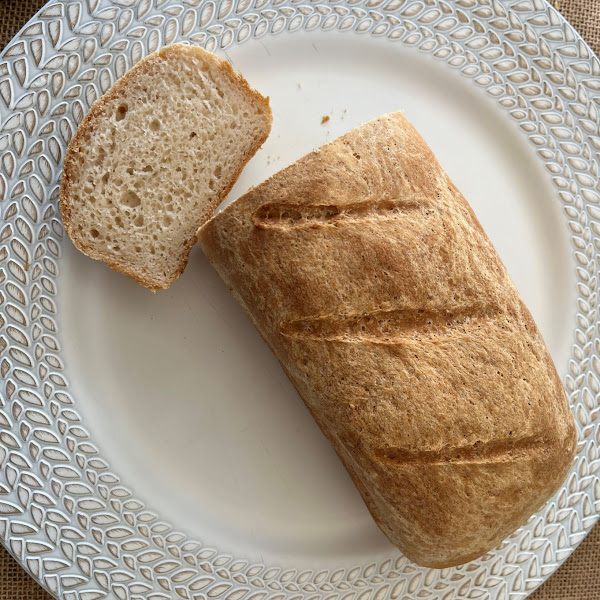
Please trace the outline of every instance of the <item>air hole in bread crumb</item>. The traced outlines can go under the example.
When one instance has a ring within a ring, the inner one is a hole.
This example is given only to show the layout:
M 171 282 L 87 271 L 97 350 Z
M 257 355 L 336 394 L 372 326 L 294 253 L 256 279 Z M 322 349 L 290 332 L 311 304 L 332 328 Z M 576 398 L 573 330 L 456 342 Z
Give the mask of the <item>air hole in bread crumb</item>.
M 110 175 L 108 174 L 110 173 L 104 173 L 101 179 L 101 180 L 104 184 L 108 183 Z
M 144 219 L 143 215 L 139 215 L 134 219 L 133 224 L 138 227 L 142 227 L 144 224 Z
M 102 164 L 107 155 L 103 148 L 100 148 L 99 154 L 93 163 L 98 166 Z
M 116 112 L 115 119 L 117 122 L 122 120 L 125 116 L 127 113 L 128 109 L 128 105 L 124 103 L 124 104 L 119 105 Z
M 117 216 L 115 220 L 116 223 L 118 227 L 122 228 L 123 226 L 123 222 L 121 218 L 122 217 Z
M 153 172 L 153 167 L 151 165 L 147 165 L 141 170 L 144 172 Z
M 360 154 L 356 153 L 353 153 L 353 156 L 358 160 L 362 159 L 361 158 Z
M 157 119 L 153 119 L 150 124 L 150 130 L 153 131 L 158 131 L 160 128 L 160 121 Z
M 214 173 L 215 177 L 220 178 L 221 178 L 222 174 L 222 169 L 220 165 L 215 168 Z
M 154 255 L 156 252 L 154 247 L 152 245 L 150 248 L 150 254 Z
M 191 132 L 189 138 L 192 139 L 197 136 L 196 132 Z
M 172 224 L 173 220 L 171 216 L 169 215 L 165 215 L 163 219 L 163 222 L 165 226 L 169 226 Z
M 90 233 L 93 238 L 98 238 L 99 236 L 100 235 L 98 230 L 96 229 L 91 229 Z
M 141 200 L 137 193 L 131 190 L 127 190 L 121 197 L 121 204 L 128 207 L 135 208 L 141 204 Z
M 126 169 L 126 173 L 129 175 L 133 175 L 133 168 L 129 167 Z
M 135 251 L 136 253 L 140 253 L 142 249 L 141 248 L 140 246 L 135 246 Z

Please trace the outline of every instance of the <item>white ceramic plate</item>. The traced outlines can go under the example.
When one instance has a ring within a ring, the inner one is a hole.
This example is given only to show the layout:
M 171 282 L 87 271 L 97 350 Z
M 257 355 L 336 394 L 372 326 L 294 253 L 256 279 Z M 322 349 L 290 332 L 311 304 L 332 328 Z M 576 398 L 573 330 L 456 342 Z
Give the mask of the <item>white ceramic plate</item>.
M 600 506 L 597 407 L 600 373 L 596 278 L 600 216 L 598 185 L 598 60 L 556 12 L 542 1 L 433 0 L 227 1 L 72 0 L 50 2 L 8 46 L 0 63 L 0 512 L 0 536 L 5 545 L 44 586 L 66 600 L 173 598 L 378 600 L 401 598 L 523 598 L 557 568 L 593 526 Z M 230 200 L 319 145 L 380 114 L 402 109 L 423 135 L 477 213 L 539 325 L 569 393 L 581 437 L 577 460 L 561 491 L 502 546 L 467 566 L 437 571 L 416 567 L 398 553 L 375 526 L 353 485 L 277 363 L 198 249 L 177 285 L 155 295 L 77 252 L 62 232 L 56 195 L 66 144 L 90 104 L 140 58 L 172 40 L 198 43 L 228 58 L 259 91 L 270 96 L 275 119 L 271 136 L 231 192 Z

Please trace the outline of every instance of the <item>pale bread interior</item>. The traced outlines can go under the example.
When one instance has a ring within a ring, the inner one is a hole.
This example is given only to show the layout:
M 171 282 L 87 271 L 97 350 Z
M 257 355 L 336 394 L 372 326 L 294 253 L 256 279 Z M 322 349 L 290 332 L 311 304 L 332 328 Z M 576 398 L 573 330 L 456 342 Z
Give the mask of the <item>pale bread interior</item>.
M 199 48 L 175 45 L 151 56 L 126 76 L 101 101 L 100 110 L 81 126 L 66 165 L 61 200 L 66 228 L 75 243 L 87 255 L 106 261 L 111 267 L 128 274 L 146 286 L 155 289 L 168 287 L 184 269 L 199 226 L 207 220 L 232 186 L 243 167 L 269 134 L 271 115 L 267 100 L 249 88 L 244 79 L 234 73 L 227 63 Z

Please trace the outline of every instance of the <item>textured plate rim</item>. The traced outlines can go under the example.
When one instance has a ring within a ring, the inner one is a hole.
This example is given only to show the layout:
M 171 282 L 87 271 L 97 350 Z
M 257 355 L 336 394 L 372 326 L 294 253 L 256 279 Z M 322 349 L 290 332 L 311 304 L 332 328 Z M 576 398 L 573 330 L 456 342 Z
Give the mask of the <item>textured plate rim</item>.
M 259 586 L 254 590 L 249 590 L 243 594 L 237 593 L 235 588 L 223 583 L 223 579 L 214 579 L 203 587 L 197 587 L 203 597 L 206 593 L 211 597 L 225 597 L 234 600 L 239 600 L 244 597 L 261 598 L 267 595 L 274 597 L 293 597 L 297 592 L 302 595 L 308 595 L 312 594 L 316 597 L 332 596 L 332 590 L 327 590 L 325 586 L 337 585 L 338 589 L 335 595 L 346 598 L 355 597 L 364 600 L 375 592 L 375 598 L 379 600 L 386 597 L 394 597 L 392 586 L 385 587 L 379 584 L 377 578 L 382 579 L 380 574 L 388 574 L 394 571 L 394 567 L 389 568 L 382 570 L 381 565 L 369 565 L 363 568 L 359 567 L 351 568 L 347 569 L 348 573 L 344 572 L 342 576 L 336 580 L 337 571 L 333 573 L 311 573 L 302 583 L 303 573 L 294 573 L 290 575 L 290 571 L 285 571 L 278 568 L 272 568 L 262 565 L 251 566 L 248 562 L 244 569 L 234 569 L 235 565 L 244 561 L 235 561 L 231 557 L 223 555 L 219 555 L 214 551 L 210 550 L 208 554 L 204 557 L 199 556 L 203 553 L 201 545 L 190 542 L 186 542 L 185 537 L 181 534 L 172 533 L 166 524 L 167 530 L 163 537 L 167 539 L 174 536 L 180 535 L 182 547 L 190 544 L 197 545 L 200 550 L 199 554 L 196 558 L 196 567 L 200 573 L 199 568 L 203 568 L 206 572 L 207 567 L 211 568 L 213 573 L 220 567 L 229 571 L 229 574 L 236 573 L 247 581 L 252 577 L 258 580 L 262 581 L 263 587 Z M 311 29 L 319 26 L 323 29 L 327 29 L 333 27 L 333 25 L 327 25 L 327 19 L 331 17 L 331 13 L 323 12 L 319 12 L 319 9 L 327 9 L 334 10 L 330 7 L 340 6 L 345 9 L 350 6 L 356 11 L 363 14 L 355 18 L 350 29 L 363 33 L 368 32 L 374 35 L 384 35 L 390 31 L 389 25 L 386 31 L 378 32 L 376 29 L 382 25 L 381 20 L 383 19 L 372 18 L 372 15 L 378 15 L 377 9 L 383 5 L 395 4 L 399 6 L 396 11 L 392 16 L 400 12 L 400 8 L 413 7 L 416 11 L 406 19 L 405 24 L 410 22 L 410 18 L 415 18 L 434 7 L 439 6 L 444 3 L 439 0 L 435 0 L 429 3 L 427 7 L 421 2 L 420 3 L 413 0 L 401 0 L 384 2 L 377 0 L 373 1 L 365 0 L 359 0 L 355 2 L 351 0 L 344 3 L 323 1 L 320 5 L 312 2 L 280 2 L 277 0 L 258 0 L 257 4 L 259 4 L 263 13 L 268 12 L 275 13 L 268 16 L 261 17 L 253 23 L 252 27 L 248 27 L 248 35 L 255 34 L 263 35 L 271 26 L 271 33 L 276 34 L 282 31 L 286 24 L 290 25 L 294 18 L 299 17 L 297 10 L 300 7 L 307 9 L 308 13 L 300 17 L 300 28 L 303 24 L 305 29 Z M 579 50 L 574 55 L 558 58 L 566 72 L 565 76 L 568 80 L 569 74 L 573 79 L 575 87 L 578 91 L 578 94 L 585 93 L 585 90 L 581 89 L 581 81 L 585 77 L 581 75 L 582 71 L 572 70 L 571 66 L 579 64 L 579 68 L 583 68 L 587 63 L 589 70 L 589 74 L 591 78 L 587 79 L 588 83 L 598 79 L 600 68 L 598 65 L 598 60 L 586 43 L 566 20 L 552 7 L 543 0 L 525 0 L 521 2 L 510 0 L 489 1 L 483 0 L 476 1 L 472 0 L 460 0 L 455 4 L 459 7 L 454 11 L 449 11 L 453 15 L 458 11 L 463 11 L 463 15 L 467 12 L 473 12 L 478 9 L 489 8 L 500 12 L 508 10 L 507 15 L 510 22 L 510 27 L 507 33 L 513 33 L 513 30 L 520 21 L 517 15 L 527 15 L 534 20 L 539 19 L 541 24 L 540 27 L 550 34 L 557 35 L 560 43 L 560 36 L 557 32 L 562 28 L 566 39 L 562 39 L 572 52 L 573 48 L 578 46 Z M 102 592 L 101 585 L 86 589 L 77 589 L 78 585 L 76 580 L 77 572 L 82 567 L 78 566 L 75 572 L 58 575 L 49 575 L 43 576 L 42 572 L 37 573 L 28 560 L 34 555 L 30 552 L 26 557 L 24 553 L 24 549 L 31 538 L 26 537 L 30 534 L 20 531 L 16 535 L 12 530 L 14 524 L 18 525 L 17 530 L 23 524 L 21 520 L 17 519 L 10 519 L 7 515 L 11 515 L 8 509 L 11 505 L 10 501 L 5 501 L 0 495 L 0 506 L 5 515 L 2 515 L 0 530 L 0 540 L 21 565 L 46 589 L 52 594 L 58 597 L 57 593 L 63 593 L 62 597 L 70 599 L 79 597 L 87 599 L 106 597 L 106 593 Z M 577 420 L 580 437 L 580 446 L 578 456 L 578 462 L 586 457 L 582 456 L 582 451 L 585 447 L 588 451 L 588 455 L 593 449 L 595 458 L 591 462 L 599 462 L 597 448 L 597 442 L 593 439 L 589 439 L 598 428 L 589 423 L 589 416 L 585 414 L 585 407 L 579 416 L 576 411 L 582 408 L 581 400 L 576 400 L 579 391 L 583 393 L 586 389 L 588 393 L 590 393 L 586 386 L 582 387 L 576 384 L 584 374 L 591 375 L 595 377 L 595 373 L 599 371 L 592 367 L 578 369 L 575 357 L 571 361 L 571 371 L 567 376 L 567 390 L 572 401 L 571 404 L 576 413 Z M 15 498 L 20 499 L 19 494 L 27 494 L 21 490 L 26 490 L 27 486 L 17 483 L 17 476 L 21 482 L 23 476 L 29 470 L 23 465 L 20 469 L 18 465 L 10 464 L 11 448 L 14 450 L 17 446 L 20 448 L 20 444 L 18 436 L 21 434 L 15 425 L 14 429 L 10 426 L 3 432 L 10 437 L 0 437 L 0 448 L 4 449 L 5 455 L 0 464 L 3 469 L 2 475 L 0 477 L 0 484 L 3 488 L 2 493 L 5 497 L 12 494 Z M 598 519 L 598 510 L 596 507 L 589 516 L 583 519 L 585 522 L 578 532 L 579 536 L 574 542 L 569 542 L 568 547 L 565 547 L 565 553 L 557 560 L 552 560 L 551 570 L 540 577 L 531 574 L 531 571 L 527 574 L 519 589 L 514 589 L 509 592 L 509 597 L 521 598 L 530 593 L 550 575 L 560 565 L 585 537 L 585 535 Z M 13 370 L 2 372 L 2 390 L 4 397 L 10 400 L 14 411 L 15 404 L 12 400 L 13 395 L 22 389 L 26 389 L 27 386 L 20 388 L 14 384 L 14 380 L 10 379 L 16 364 L 24 364 L 18 360 L 25 361 L 32 359 L 20 350 L 18 345 L 13 338 L 9 336 L 12 341 L 3 348 L 1 344 L 4 339 L 6 345 L 6 336 L 0 339 L 0 363 L 13 365 Z M 29 287 L 30 291 L 32 287 L 35 288 L 34 280 L 28 279 L 29 273 L 25 273 L 28 269 L 21 269 L 22 273 L 18 272 L 19 262 L 19 252 L 11 248 L 7 256 L 0 260 L 0 265 L 8 264 L 11 269 L 10 264 L 12 260 L 12 275 L 7 276 L 5 270 L 0 271 L 4 276 L 4 280 L 0 279 L 0 292 L 3 292 L 2 302 L 0 302 L 0 317 L 4 321 L 0 326 L 0 333 L 6 333 L 7 328 L 11 326 L 11 317 L 7 318 L 6 308 L 8 304 L 6 301 L 8 285 L 12 280 L 13 275 L 18 278 L 24 276 L 25 282 Z M 225 0 L 217 3 L 217 7 L 213 8 L 212 12 L 207 21 L 202 27 L 206 34 L 204 38 L 200 43 L 209 49 L 217 50 L 226 48 L 229 44 L 235 42 L 231 33 L 227 38 L 227 32 L 223 30 L 223 26 L 218 22 L 231 15 L 226 9 L 220 19 L 214 19 L 214 13 L 219 12 L 218 9 L 231 4 Z M 15 50 L 25 38 L 25 33 L 29 31 L 31 27 L 40 22 L 55 7 L 62 6 L 64 9 L 66 4 L 58 0 L 53 0 L 44 7 L 29 21 L 6 47 L 0 56 L 1 61 L 0 66 L 8 64 L 13 67 L 19 59 Z M 600 216 L 600 210 L 598 216 L 594 213 L 591 217 L 588 210 L 588 219 L 584 219 L 586 228 L 579 238 L 583 245 L 580 247 L 575 243 L 575 253 L 576 264 L 585 265 L 593 264 L 597 257 L 597 253 L 593 246 L 594 233 L 600 233 L 600 228 L 597 230 L 593 228 L 596 217 Z M 115 10 L 120 14 L 128 10 L 127 6 L 135 4 L 139 7 L 145 5 L 150 6 L 151 2 L 144 0 L 137 2 L 134 0 L 114 0 L 111 2 L 106 1 L 90 0 L 86 3 L 85 0 L 75 0 L 75 2 L 71 2 L 70 11 L 73 6 L 88 7 L 93 7 L 93 13 L 96 19 L 99 19 L 98 14 L 106 11 Z M 564 190 L 558 194 L 571 194 L 573 200 L 577 199 L 574 193 L 584 190 L 588 192 L 580 212 L 583 212 L 592 205 L 597 203 L 597 197 L 600 198 L 591 188 L 587 190 L 583 176 L 588 169 L 584 169 L 580 171 L 582 178 L 575 186 L 575 192 L 572 193 L 570 192 L 569 181 L 561 175 L 561 169 L 554 171 L 550 170 L 554 175 L 553 177 L 556 188 Z M 11 118 L 17 113 L 17 107 L 10 104 L 15 104 L 14 98 L 3 106 L 0 99 L 0 116 L 2 116 L 2 125 L 0 129 L 0 141 L 4 131 L 14 131 L 9 134 L 13 139 L 13 147 L 16 142 L 16 135 L 24 130 L 19 129 L 19 124 L 15 128 L 10 122 Z M 140 584 L 138 589 L 134 586 L 138 585 L 134 582 L 127 587 L 125 585 L 112 587 L 111 591 L 118 595 L 119 589 L 124 593 L 123 598 L 135 598 L 138 593 L 152 593 L 151 589 L 143 589 L 144 582 Z M 48 172 L 52 174 L 48 183 L 47 188 L 53 188 L 55 195 L 56 184 L 56 171 L 60 172 L 60 144 L 55 137 L 55 142 L 59 143 L 58 152 L 59 159 L 54 167 L 48 160 Z M 470 73 L 466 69 L 473 69 L 473 64 L 470 65 L 468 60 L 459 64 L 451 64 L 451 66 L 462 69 L 463 73 L 472 79 L 479 75 L 493 77 L 493 72 Z M 405 44 L 417 44 L 421 43 L 426 44 L 427 40 L 420 39 L 410 40 L 411 36 L 418 38 L 419 34 L 416 31 L 404 28 L 401 38 Z M 178 593 L 181 597 L 185 597 L 183 587 L 178 591 L 176 584 L 165 594 L 166 588 L 162 589 L 158 588 L 156 598 L 166 598 L 171 597 L 171 591 Z M 589 311 L 590 316 L 593 313 L 592 327 L 597 324 L 597 314 L 596 310 L 597 298 L 595 295 L 597 288 L 597 281 L 593 285 L 589 284 L 590 291 L 594 296 L 593 308 Z M 6 148 L 1 147 L 0 153 L 2 157 L 2 173 L 8 172 L 10 165 L 10 158 L 6 159 Z M 458 586 L 454 586 L 443 591 L 435 597 L 446 598 L 456 597 L 452 594 L 458 590 Z M 196 0 L 183 0 L 180 6 L 198 4 L 202 4 L 203 8 L 200 12 L 203 14 L 211 2 L 196 2 Z M 395 568 L 398 570 L 401 564 L 408 568 L 406 572 L 418 570 L 404 559 L 396 561 Z M 536 39 L 536 30 L 530 27 L 528 32 L 526 27 L 523 29 L 525 37 L 532 36 L 532 44 L 540 39 Z M 597 176 L 598 155 L 589 158 L 589 163 Z M 532 130 L 528 132 L 530 139 L 540 148 L 547 151 L 548 149 L 539 144 L 533 139 L 538 133 Z M 511 112 L 511 116 L 522 122 L 526 115 L 512 114 L 520 111 L 518 106 Z M 158 30 L 162 28 L 162 25 L 152 25 L 146 31 L 146 38 L 149 37 L 153 30 Z M 67 570 L 75 565 L 75 559 L 73 555 L 71 558 L 71 564 L 65 564 L 64 569 L 56 569 L 61 574 L 63 570 Z M 598 120 L 597 112 L 585 115 L 590 117 L 590 121 L 597 126 Z M 164 9 L 174 5 L 175 3 L 158 0 L 158 4 Z M 248 9 L 249 3 L 244 0 L 239 0 L 235 6 L 246 5 L 245 14 L 252 11 Z M 1 88 L 2 84 L 7 78 L 5 73 L 0 71 L 0 94 L 4 93 Z M 583 359 L 577 359 L 581 363 L 586 362 L 585 345 L 578 350 L 582 353 Z M 91 568 L 89 572 L 89 579 L 93 582 L 92 575 L 98 575 L 100 570 Z M 53 232 L 56 239 L 61 239 L 62 233 L 59 223 L 57 230 Z M 187 586 L 198 581 L 198 577 L 193 577 L 187 580 L 183 579 Z M 2 237 L 2 233 L 0 233 L 0 244 L 9 238 L 11 242 L 18 237 L 10 237 L 10 232 L 8 237 Z M 588 363 L 592 364 L 595 358 L 597 361 L 597 356 L 593 353 L 587 356 Z M 5 231 L 4 223 L 9 220 L 6 215 L 9 211 L 7 210 L 4 215 L 0 227 Z M 584 135 L 582 145 L 593 138 L 598 139 L 590 134 L 587 136 Z M 457 23 L 451 31 L 455 33 L 459 32 L 463 26 Z M 281 14 L 281 8 L 292 10 L 291 15 L 285 15 Z M 265 582 L 270 589 L 265 595 L 257 589 L 264 589 Z M 591 399 L 593 400 L 594 396 L 598 391 L 595 383 L 592 389 Z M 598 478 L 592 474 L 588 477 L 598 486 Z M 13 159 L 16 163 L 12 166 L 15 171 L 16 164 L 20 164 L 18 159 L 23 157 L 15 157 L 13 152 Z M 549 47 L 556 47 L 556 39 L 550 39 Z M 439 19 L 431 21 L 434 23 L 438 23 L 446 18 L 443 14 Z M 187 36 L 187 40 L 194 33 L 200 31 L 200 28 L 196 28 Z M 465 567 L 453 571 L 464 573 L 469 569 Z M 16 202 L 10 202 L 10 200 L 0 205 L 1 207 L 7 204 L 11 207 Z M 488 591 L 488 597 L 500 597 L 500 592 L 495 595 Z M 510 74 L 518 71 L 516 63 L 515 68 L 507 70 Z M 153 49 L 146 47 L 142 49 L 142 55 Z M 14 389 L 8 391 L 8 382 L 12 381 Z M 33 259 L 30 264 L 26 262 L 26 266 L 30 268 L 35 266 Z M 6 183 L 4 192 L 0 198 L 3 199 L 8 190 Z M 19 420 L 19 417 L 14 417 L 15 421 L 22 425 L 24 420 Z M 15 478 L 11 487 L 10 483 L 12 470 Z M 30 524 L 35 525 L 35 517 L 30 516 Z M 120 487 L 118 481 L 112 485 L 115 490 Z M 471 37 L 467 36 L 466 41 L 463 37 L 461 43 L 471 41 Z M 15 70 L 11 75 L 18 80 L 19 76 Z M 50 257 L 46 254 L 39 257 L 39 261 Z M 594 501 L 594 506 L 598 507 L 598 493 Z M 588 405 L 587 408 L 588 413 L 594 412 L 594 409 Z M 338 27 L 341 23 L 341 18 L 335 17 Z M 18 352 L 7 358 L 12 350 L 18 350 Z M 565 488 L 573 478 L 573 472 L 568 481 L 563 488 Z M 556 60 L 552 51 L 548 59 Z M 600 86 L 596 87 L 592 84 L 589 89 L 598 90 Z M 577 169 L 572 169 L 569 173 L 575 173 L 575 178 L 577 175 Z M 50 202 L 56 202 L 55 196 L 50 196 Z M 340 587 L 340 581 L 347 584 L 345 588 Z M 484 590 L 472 585 L 469 589 L 473 590 L 478 589 Z M 23 121 L 25 117 L 26 110 L 21 111 Z M 556 115 L 552 117 L 551 113 L 547 113 L 547 118 L 556 118 Z M 575 344 L 572 355 L 577 352 L 577 344 Z M 57 251 L 56 259 L 60 254 L 60 249 L 57 245 Z M 51 147 L 47 152 L 49 157 L 53 151 Z M 51 476 L 47 482 L 47 488 L 51 484 Z M 585 238 L 585 232 L 590 233 L 591 237 Z M 52 282 L 46 277 L 49 286 L 52 287 Z M 60 543 L 56 542 L 56 547 L 52 550 L 56 551 Z M 590 100 L 590 105 L 593 109 L 594 100 Z M 149 561 L 150 565 L 155 564 L 157 560 Z M 422 5 L 420 10 L 416 10 L 416 5 Z M 61 69 L 46 69 L 50 72 L 59 70 Z M 50 106 L 55 106 L 57 102 L 53 103 L 50 99 Z M 38 293 L 38 297 L 43 297 L 43 291 Z M 134 28 L 130 22 L 128 31 Z M 79 115 L 75 115 L 75 121 L 79 121 Z M 571 125 L 574 129 L 577 125 L 572 121 Z M 591 255 L 585 255 L 591 247 Z M 32 323 L 29 323 L 29 331 L 33 328 Z M 100 27 L 100 32 L 99 37 L 101 38 L 103 30 Z M 43 267 L 50 270 L 53 268 L 46 265 Z M 110 17 L 105 16 L 106 22 L 110 21 Z M 52 240 L 52 231 L 47 239 Z M 241 590 L 243 586 L 239 584 L 237 590 Z M 504 108 L 511 111 L 511 108 L 505 105 Z M 597 335 L 592 341 L 598 342 Z M 574 511 L 569 511 L 568 507 L 569 514 L 575 515 Z M 277 31 L 278 23 L 283 23 Z M 578 318 L 581 317 L 581 311 L 578 311 Z M 542 22 L 546 17 L 547 25 Z M 25 180 L 25 175 L 22 175 L 20 179 Z M 82 69 L 78 69 L 75 73 L 80 73 Z M 64 82 L 60 92 L 64 91 Z M 34 427 L 28 433 L 35 432 Z M 65 558 L 66 554 L 62 555 L 63 563 Z M 365 585 L 357 585 L 357 582 L 361 582 Z M 512 539 L 520 534 L 516 534 L 509 539 Z M 137 25 L 135 17 L 132 22 Z M 467 20 L 469 26 L 473 21 Z M 18 195 L 12 197 L 23 199 Z M 569 203 L 566 199 L 561 197 L 563 201 Z M 62 499 L 60 492 L 57 498 Z M 40 382 L 39 388 L 41 392 L 42 386 Z M 13 425 L 9 417 L 9 425 Z M 136 574 L 140 574 L 139 566 Z M 110 40 L 112 35 L 111 33 L 107 39 Z M 433 50 L 425 49 L 426 53 Z M 168 32 L 166 32 L 164 37 L 168 37 Z M 573 232 L 573 238 L 578 236 Z M 62 448 L 66 447 L 63 443 L 60 447 Z M 395 561 L 391 560 L 385 562 L 391 563 Z M 220 49 L 217 42 L 221 42 Z M 517 83 L 514 85 L 518 85 L 518 76 L 516 79 Z M 563 181 L 556 181 L 562 177 Z M 581 301 L 581 292 L 578 297 Z M 141 16 L 151 14 L 148 12 Z M 587 434 L 585 432 L 586 428 L 589 430 Z M 314 20 L 314 25 L 309 21 Z M 215 31 L 210 31 L 211 26 Z M 259 31 L 262 26 L 264 31 Z M 70 398 L 66 403 L 70 404 Z M 19 453 L 13 453 L 16 457 Z M 126 500 L 129 502 L 135 502 L 132 500 Z M 10 526 L 11 532 L 7 532 Z M 145 552 L 139 552 L 140 556 Z M 177 568 L 176 573 L 181 572 Z M 10 465 L 11 471 L 7 470 Z M 221 29 L 220 33 L 218 30 L 219 26 Z M 199 43 L 196 39 L 192 41 Z M 57 402 L 55 405 L 61 407 Z M 160 38 L 159 45 L 162 45 Z M 110 76 L 107 81 L 110 83 Z M 187 592 L 189 597 L 190 589 Z M 577 59 L 581 60 L 577 64 Z M 524 79 L 520 83 L 525 83 Z M 57 123 L 61 120 L 57 118 Z M 57 152 L 56 147 L 53 152 Z M 6 408 L 3 404 L 1 408 Z M 223 564 L 218 564 L 220 560 Z M 99 584 L 98 579 L 95 584 Z M 7 67 L 6 72 L 10 71 Z M 30 149 L 32 144 L 27 147 Z M 65 18 L 63 14 L 61 19 Z M 238 25 L 238 34 L 240 29 Z M 468 580 L 473 578 L 469 576 Z M 22 101 L 18 100 L 17 104 Z M 597 150 L 598 146 L 594 145 Z M 24 462 L 27 463 L 26 457 Z M 160 595 L 162 590 L 163 596 Z M 97 56 L 94 52 L 93 56 Z M 137 59 L 141 58 L 141 54 Z M 522 108 L 521 112 L 525 112 Z M 35 194 L 35 190 L 31 193 Z M 15 271 L 18 275 L 14 275 Z M 581 283 L 581 279 L 577 280 Z M 39 314 L 37 318 L 41 318 Z M 48 569 L 47 571 L 54 573 Z M 155 12 L 150 9 L 150 12 Z M 569 114 L 568 111 L 564 114 Z M 15 215 L 12 215 L 13 220 Z M 118 66 L 116 69 L 118 73 Z M 20 208 L 22 210 L 28 209 Z M 32 318 L 31 321 L 36 320 Z

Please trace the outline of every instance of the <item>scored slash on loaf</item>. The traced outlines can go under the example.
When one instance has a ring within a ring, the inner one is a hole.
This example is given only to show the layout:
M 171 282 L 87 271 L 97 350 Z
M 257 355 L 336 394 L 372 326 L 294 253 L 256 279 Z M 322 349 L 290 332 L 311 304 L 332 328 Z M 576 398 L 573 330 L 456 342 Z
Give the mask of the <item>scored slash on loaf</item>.
M 454 333 L 453 324 L 461 325 L 466 332 L 470 328 L 480 328 L 482 319 L 488 319 L 488 310 L 491 314 L 492 309 L 485 309 L 479 306 L 469 306 L 455 313 L 426 311 L 422 309 L 400 309 L 379 311 L 358 315 L 339 315 L 295 320 L 281 324 L 280 331 L 282 335 L 299 338 L 303 337 L 324 340 L 364 340 L 376 344 L 395 344 L 416 339 Z
M 272 119 L 268 99 L 251 89 L 245 79 L 234 71 L 228 62 L 198 47 L 174 44 L 148 56 L 127 73 L 103 96 L 94 103 L 70 143 L 65 161 L 60 195 L 61 211 L 65 229 L 77 248 L 92 258 L 102 260 L 112 268 L 128 275 L 152 290 L 168 288 L 184 271 L 199 226 L 206 221 L 228 193 L 244 167 L 269 135 Z
M 538 329 L 514 287 L 505 268 L 469 206 L 417 132 L 399 112 L 371 121 L 302 158 L 224 209 L 200 229 L 199 238 L 205 253 L 279 360 L 320 427 L 335 448 L 379 527 L 409 558 L 422 565 L 443 568 L 472 560 L 493 548 L 518 527 L 557 490 L 571 466 L 576 444 L 575 428 L 562 385 Z
M 343 222 L 354 222 L 370 218 L 380 217 L 385 218 L 390 215 L 424 208 L 424 199 L 416 200 L 401 199 L 403 200 L 376 200 L 368 204 L 362 203 L 348 204 L 343 207 L 343 212 L 337 205 L 321 205 L 307 204 L 300 207 L 291 206 L 287 204 L 265 204 L 255 211 L 252 217 L 253 224 L 257 227 L 267 229 L 280 229 L 314 227 L 322 227 Z

